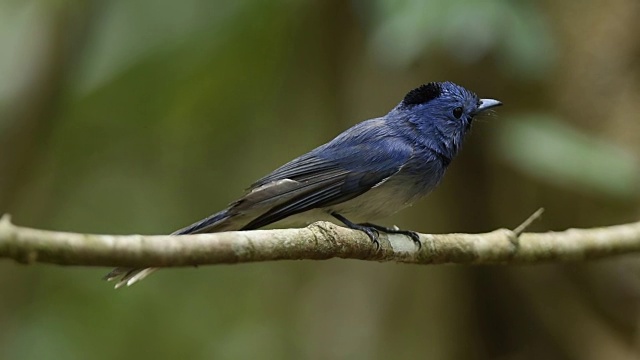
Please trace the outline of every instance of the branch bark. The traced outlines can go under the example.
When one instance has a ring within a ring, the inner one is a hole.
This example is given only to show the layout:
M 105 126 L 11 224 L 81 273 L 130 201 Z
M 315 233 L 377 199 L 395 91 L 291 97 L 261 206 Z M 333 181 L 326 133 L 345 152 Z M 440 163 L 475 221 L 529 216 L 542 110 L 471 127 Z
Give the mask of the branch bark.
M 102 235 L 47 231 L 13 225 L 6 214 L 0 221 L 0 258 L 12 259 L 23 264 L 41 263 L 88 266 L 156 267 L 171 267 L 281 260 L 318 260 L 340 258 L 421 264 L 455 263 L 460 264 L 531 263 L 596 259 L 616 255 L 640 252 L 640 222 L 607 227 L 540 233 L 518 233 L 513 230 L 501 229 L 481 234 L 420 234 L 422 245 L 420 250 L 407 236 L 380 234 L 380 249 L 376 250 L 367 236 L 362 233 L 325 222 L 318 222 L 303 228 L 228 232 L 207 234 L 172 236 L 120 235 Z

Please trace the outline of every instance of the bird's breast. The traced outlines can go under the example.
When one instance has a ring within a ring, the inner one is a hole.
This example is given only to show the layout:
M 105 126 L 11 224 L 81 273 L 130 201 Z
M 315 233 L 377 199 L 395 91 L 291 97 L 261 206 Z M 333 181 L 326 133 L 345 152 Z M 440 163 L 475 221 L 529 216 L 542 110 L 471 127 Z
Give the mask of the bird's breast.
M 334 211 L 346 217 L 350 220 L 356 222 L 369 222 L 387 217 L 410 205 L 423 195 L 417 192 L 415 187 L 404 182 L 400 182 L 392 177 L 385 182 L 363 194 L 351 200 L 338 204 L 336 204 L 327 209 L 330 212 Z
M 401 170 L 362 195 L 348 201 L 330 206 L 325 210 L 337 212 L 353 221 L 360 222 L 368 222 L 389 216 L 410 205 L 433 190 L 443 177 L 446 167 L 440 160 L 431 156 L 427 158 L 414 158 L 404 166 Z

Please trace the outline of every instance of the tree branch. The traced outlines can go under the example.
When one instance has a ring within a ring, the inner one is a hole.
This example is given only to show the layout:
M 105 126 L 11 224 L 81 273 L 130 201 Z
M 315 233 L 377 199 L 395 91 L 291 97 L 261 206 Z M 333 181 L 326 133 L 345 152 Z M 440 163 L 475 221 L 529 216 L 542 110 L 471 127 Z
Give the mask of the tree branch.
M 600 228 L 577 229 L 555 232 L 518 234 L 513 230 L 499 229 L 485 234 L 421 234 L 422 249 L 420 251 L 408 236 L 380 234 L 380 250 L 376 249 L 365 234 L 325 222 L 317 222 L 305 228 L 228 232 L 196 235 L 162 236 L 129 235 L 125 236 L 84 234 L 48 231 L 14 226 L 6 214 L 0 221 L 0 258 L 9 258 L 24 264 L 45 263 L 64 265 L 146 267 L 168 267 L 255 262 L 259 261 L 342 258 L 424 264 L 457 263 L 461 264 L 530 263 L 593 259 L 640 251 L 640 222 Z

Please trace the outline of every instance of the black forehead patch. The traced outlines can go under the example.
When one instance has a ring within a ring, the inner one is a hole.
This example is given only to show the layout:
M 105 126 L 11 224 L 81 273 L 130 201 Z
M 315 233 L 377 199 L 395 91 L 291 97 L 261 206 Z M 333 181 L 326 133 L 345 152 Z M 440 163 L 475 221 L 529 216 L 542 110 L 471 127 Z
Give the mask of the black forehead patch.
M 407 93 L 403 100 L 403 105 L 412 105 L 423 104 L 428 102 L 438 97 L 442 94 L 442 87 L 441 83 L 431 82 L 414 89 Z

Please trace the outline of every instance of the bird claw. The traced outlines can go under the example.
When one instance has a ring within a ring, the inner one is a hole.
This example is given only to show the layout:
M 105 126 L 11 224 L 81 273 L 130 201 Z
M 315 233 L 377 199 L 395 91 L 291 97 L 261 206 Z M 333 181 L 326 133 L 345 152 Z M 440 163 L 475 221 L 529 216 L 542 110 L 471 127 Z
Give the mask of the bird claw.
M 360 230 L 364 232 L 369 237 L 376 248 L 376 250 L 379 250 L 380 248 L 379 235 L 379 231 L 374 228 L 363 226 Z
M 355 225 L 353 229 L 362 231 L 363 232 L 370 238 L 371 242 L 375 245 L 377 251 L 380 249 L 379 234 L 380 236 L 379 231 L 375 228 L 369 226 L 357 224 L 353 224 Z
M 391 227 L 386 227 L 369 223 L 358 224 L 358 225 L 375 229 L 379 231 L 382 231 L 388 234 L 398 234 L 408 236 L 412 240 L 419 250 L 421 249 L 422 245 L 419 234 L 416 232 L 408 230 L 400 230 L 397 226 Z
M 406 231 L 406 235 L 410 237 L 414 243 L 415 244 L 417 245 L 419 251 L 421 249 L 422 245 L 419 234 L 416 232 L 410 231 Z
M 355 230 L 359 230 L 363 232 L 371 239 L 372 243 L 376 246 L 376 250 L 380 250 L 379 233 L 381 231 L 390 234 L 401 234 L 410 237 L 419 250 L 421 249 L 422 245 L 420 239 L 419 234 L 413 231 L 399 229 L 395 226 L 391 228 L 369 223 L 363 223 L 357 224 L 353 223 L 341 215 L 336 213 L 332 213 L 333 216 L 342 222 L 348 227 Z

